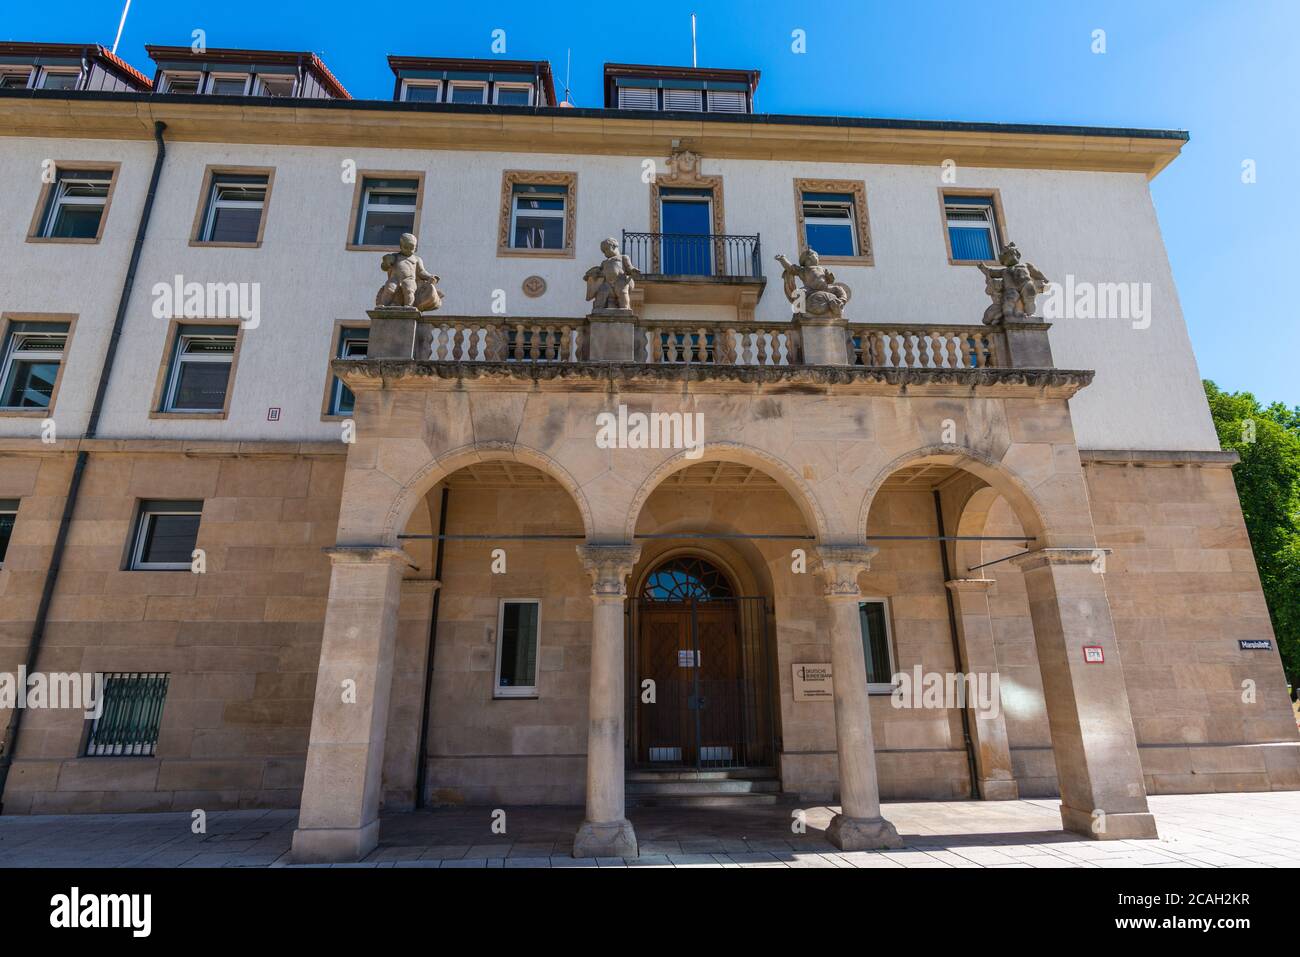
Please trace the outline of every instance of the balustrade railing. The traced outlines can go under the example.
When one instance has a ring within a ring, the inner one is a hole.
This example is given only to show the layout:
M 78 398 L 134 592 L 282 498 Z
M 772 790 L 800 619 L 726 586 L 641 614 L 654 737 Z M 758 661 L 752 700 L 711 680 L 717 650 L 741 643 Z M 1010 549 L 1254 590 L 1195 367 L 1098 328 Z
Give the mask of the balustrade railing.
M 578 362 L 582 357 L 583 321 L 500 320 L 496 321 L 464 319 L 432 322 L 428 358 L 434 361 L 481 362 Z
M 622 250 L 637 268 L 647 275 L 670 276 L 707 276 L 725 278 L 758 279 L 763 277 L 760 236 L 756 235 L 740 235 L 633 232 L 622 231 Z
M 785 366 L 802 364 L 798 329 L 791 324 L 764 326 L 664 322 L 643 324 L 639 329 L 639 344 L 644 351 L 638 360 L 653 364 L 686 364 Z
M 860 366 L 915 369 L 919 368 L 980 369 L 998 366 L 996 334 L 985 326 L 947 326 L 850 324 L 847 343 L 850 364 Z

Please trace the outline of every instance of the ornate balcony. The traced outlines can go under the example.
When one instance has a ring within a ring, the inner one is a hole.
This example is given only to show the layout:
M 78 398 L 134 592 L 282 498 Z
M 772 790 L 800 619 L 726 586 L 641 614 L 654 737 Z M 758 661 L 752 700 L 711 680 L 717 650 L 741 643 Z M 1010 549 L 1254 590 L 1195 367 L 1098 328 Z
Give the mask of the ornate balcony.
M 681 234 L 654 232 L 631 232 L 624 230 L 620 249 L 642 273 L 634 296 L 639 302 L 677 304 L 720 304 L 736 306 L 742 319 L 752 318 L 754 308 L 766 285 L 761 256 L 760 235 Z

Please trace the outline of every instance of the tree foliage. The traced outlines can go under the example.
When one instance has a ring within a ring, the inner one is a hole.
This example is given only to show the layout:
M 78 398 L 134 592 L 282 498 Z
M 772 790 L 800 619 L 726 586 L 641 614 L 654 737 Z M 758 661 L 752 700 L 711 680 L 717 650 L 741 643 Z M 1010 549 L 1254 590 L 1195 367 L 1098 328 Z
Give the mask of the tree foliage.
M 1250 392 L 1229 393 L 1221 390 L 1211 381 L 1205 379 L 1204 386 L 1222 449 L 1236 451 L 1241 459 L 1234 469 L 1237 490 L 1286 675 L 1293 685 L 1300 684 L 1300 407 L 1289 409 L 1277 402 L 1263 408 Z

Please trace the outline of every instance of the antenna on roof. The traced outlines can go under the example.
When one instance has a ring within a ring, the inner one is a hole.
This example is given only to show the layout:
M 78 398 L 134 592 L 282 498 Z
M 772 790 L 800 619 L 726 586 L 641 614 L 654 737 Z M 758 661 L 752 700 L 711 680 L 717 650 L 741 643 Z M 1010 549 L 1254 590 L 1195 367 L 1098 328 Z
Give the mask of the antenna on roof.
M 564 87 L 564 92 L 565 102 L 571 102 L 571 92 L 569 83 L 570 79 L 571 55 L 571 48 L 566 48 L 566 69 Z
M 696 17 L 695 13 L 691 13 L 691 20 L 692 44 L 692 66 L 693 68 L 697 67 L 696 42 Z
M 131 0 L 126 0 L 125 5 L 119 23 L 118 29 L 110 52 L 115 55 L 118 47 L 123 30 L 126 18 L 129 11 Z

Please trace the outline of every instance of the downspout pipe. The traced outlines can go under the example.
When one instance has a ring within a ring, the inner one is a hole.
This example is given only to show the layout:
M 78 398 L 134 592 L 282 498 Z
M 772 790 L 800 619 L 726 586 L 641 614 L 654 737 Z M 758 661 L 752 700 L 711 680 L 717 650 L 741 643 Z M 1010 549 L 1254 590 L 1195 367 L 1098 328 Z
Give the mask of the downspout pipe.
M 941 494 L 936 488 L 933 493 L 936 516 L 939 550 L 940 554 L 954 664 L 959 671 L 965 672 L 965 665 L 962 658 L 956 619 L 955 605 L 952 593 L 946 583 L 951 580 L 951 571 L 948 556 Z M 964 745 L 968 762 L 970 782 L 970 799 L 979 799 L 977 763 L 975 757 L 970 725 L 970 719 L 967 707 L 960 707 L 960 712 Z
M 119 298 L 109 342 L 105 352 L 84 437 L 90 439 L 96 436 L 109 381 L 126 316 L 166 154 L 164 138 L 165 124 L 159 121 L 154 124 L 156 151 L 151 177 L 138 224 L 131 255 Z M 35 670 L 72 519 L 88 460 L 88 453 L 84 447 L 78 451 L 35 618 L 26 649 L 25 664 L 28 675 Z M 15 707 L 11 711 L 0 748 L 0 814 L 3 814 L 3 797 L 21 729 L 24 709 Z

